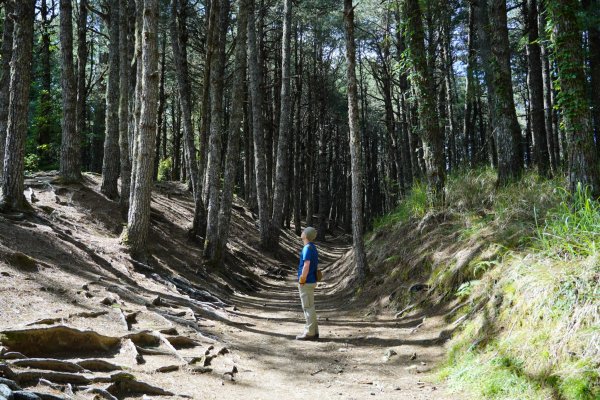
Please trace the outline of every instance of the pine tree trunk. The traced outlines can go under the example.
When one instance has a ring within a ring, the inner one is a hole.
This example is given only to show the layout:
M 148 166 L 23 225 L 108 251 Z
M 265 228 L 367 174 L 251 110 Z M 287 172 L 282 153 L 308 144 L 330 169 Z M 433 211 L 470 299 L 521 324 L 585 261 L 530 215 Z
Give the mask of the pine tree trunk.
M 155 154 L 155 160 L 153 168 L 153 180 L 157 181 L 159 165 L 161 160 L 161 147 L 164 146 L 163 139 L 163 133 L 165 118 L 164 120 L 165 101 L 166 103 L 165 86 L 166 60 L 166 34 L 163 33 L 161 49 L 160 73 L 159 94 L 159 101 L 157 115 L 157 136 Z
M 263 116 L 262 115 L 262 107 L 263 101 L 261 89 L 262 85 L 262 80 L 258 55 L 255 21 L 255 13 L 254 6 L 255 0 L 249 0 L 248 23 L 247 39 L 248 49 L 249 87 L 252 105 L 252 120 L 253 132 L 255 179 L 259 219 L 260 242 L 261 248 L 269 248 L 270 243 L 268 242 L 270 234 L 267 190 L 265 156 Z
M 498 155 L 498 184 L 502 185 L 521 176 L 523 169 L 523 156 L 520 127 L 517 119 L 513 91 L 510 63 L 510 52 L 507 22 L 506 0 L 487 0 L 490 34 L 488 35 L 491 49 L 491 77 L 494 89 L 494 98 L 491 105 L 493 114 L 493 123 Z
M 131 153 L 129 139 L 129 99 L 130 67 L 129 42 L 130 38 L 128 37 L 129 27 L 128 0 L 119 0 L 119 66 L 119 104 L 118 108 L 120 163 L 121 190 L 120 201 L 121 208 L 124 214 L 127 214 L 130 195 L 131 175 Z
M 211 99 L 210 90 L 211 68 L 214 45 L 214 41 L 218 38 L 217 15 L 212 5 L 219 0 L 207 0 L 206 13 L 206 34 L 205 55 L 202 100 L 200 138 L 200 149 L 199 172 L 200 185 L 202 192 L 202 197 L 204 205 L 208 203 L 207 194 L 207 186 L 205 180 L 206 176 L 205 172 L 206 170 L 208 151 L 208 142 L 210 133 L 211 119 L 211 107 L 210 103 Z
M 62 136 L 60 162 L 60 176 L 62 181 L 66 183 L 78 182 L 81 178 L 81 162 L 80 140 L 76 130 L 76 104 L 77 96 L 73 60 L 73 41 L 72 8 L 71 0 L 60 0 L 60 38 L 61 56 L 62 110 Z
M 225 73 L 225 56 L 226 38 L 229 10 L 229 0 L 221 0 L 213 4 L 213 10 L 218 16 L 217 25 L 219 29 L 215 32 L 216 36 L 212 55 L 210 84 L 211 106 L 211 119 L 206 172 L 207 192 L 208 197 L 205 247 L 204 257 L 211 259 L 215 252 L 218 239 L 218 217 L 220 205 L 220 187 L 222 168 L 222 141 L 224 136 L 224 120 L 223 97 Z
M 87 34 L 87 0 L 80 0 L 79 5 L 79 11 L 77 31 L 77 40 L 78 44 L 77 53 L 77 77 L 76 88 L 77 92 L 76 107 L 76 134 L 77 135 L 80 145 L 85 137 L 86 131 L 87 105 L 86 68 L 88 55 Z
M 529 71 L 528 76 L 528 85 L 530 96 L 531 118 L 531 129 L 535 143 L 534 152 L 535 161 L 541 176 L 548 176 L 550 172 L 550 163 L 548 151 L 547 135 L 545 125 L 543 84 L 541 56 L 541 51 L 539 43 L 538 26 L 538 7 L 537 0 L 528 0 L 526 8 L 527 10 L 527 18 L 528 40 L 527 48 L 528 66 Z
M 41 80 L 41 88 L 39 100 L 40 104 L 39 109 L 40 124 L 39 122 L 37 144 L 40 145 L 49 144 L 52 139 L 51 115 L 53 115 L 54 107 L 52 95 L 52 70 L 51 39 L 52 21 L 53 17 L 48 17 L 49 12 L 47 0 L 41 0 L 40 5 L 41 29 L 41 37 L 40 62 L 41 60 L 40 77 L 34 77 Z M 54 13 L 54 6 L 52 9 L 52 16 Z
M 241 0 L 238 4 L 237 23 L 237 29 L 238 35 L 236 39 L 237 43 L 235 53 L 231 115 L 224 173 L 222 198 L 220 206 L 218 224 L 218 239 L 215 251 L 212 258 L 214 263 L 220 263 L 224 254 L 229 234 L 233 196 L 237 173 L 237 169 L 240 159 L 240 142 L 242 123 L 244 112 L 244 104 L 246 80 L 246 49 L 244 45 L 247 41 L 247 6 L 245 0 Z
M 467 44 L 468 51 L 467 56 L 466 77 L 465 82 L 466 86 L 465 91 L 464 117 L 463 130 L 463 142 L 465 165 L 473 164 L 475 160 L 469 158 L 469 138 L 475 137 L 474 128 L 473 110 L 475 103 L 475 78 L 474 74 L 476 58 L 475 45 L 474 47 L 475 31 L 475 12 L 472 2 L 469 5 L 469 26 Z
M 145 251 L 150 222 L 152 182 L 152 171 L 156 134 L 156 123 L 159 79 L 158 68 L 158 23 L 159 7 L 158 0 L 144 0 L 143 15 L 143 26 L 141 48 L 142 77 L 141 109 L 137 140 L 134 166 L 136 170 L 133 182 L 131 201 L 128 218 L 128 224 L 123 238 L 125 243 L 134 254 L 139 254 Z
M 358 105 L 358 93 L 356 77 L 356 63 L 354 31 L 354 9 L 352 5 L 352 0 L 344 0 L 344 19 L 346 46 L 347 78 L 348 92 L 349 131 L 350 139 L 351 170 L 352 182 L 352 223 L 353 243 L 356 265 L 356 272 L 358 280 L 361 284 L 365 281 L 366 275 L 368 268 L 364 246 L 363 237 L 364 230 L 363 211 L 363 194 L 361 150 L 362 145 L 359 130 Z
M 24 187 L 24 145 L 27 133 L 29 97 L 31 78 L 31 70 L 35 5 L 35 0 L 21 0 L 14 3 L 13 23 L 14 22 L 12 59 L 11 65 L 8 115 L 3 169 L 2 194 L 0 198 L 0 210 L 23 209 L 28 207 L 23 193 Z
M 181 0 L 172 0 L 171 33 L 171 41 L 176 70 L 179 97 L 182 107 L 183 133 L 185 157 L 194 199 L 194 217 L 190 234 L 191 237 L 204 236 L 205 217 L 204 212 L 204 207 L 200 185 L 200 181 L 192 121 L 191 86 L 189 76 L 189 71 L 187 55 L 187 3 L 181 4 Z
M 105 132 L 104 153 L 103 160 L 101 192 L 110 199 L 116 200 L 119 194 L 118 189 L 119 168 L 120 164 L 119 133 L 119 21 L 119 0 L 110 0 L 109 5 L 108 25 L 109 37 L 109 61 L 108 82 L 106 90 L 106 109 Z
M 417 0 L 406 0 L 403 2 L 404 8 L 404 15 L 407 22 L 406 39 L 410 54 L 413 72 L 411 78 L 418 102 L 418 113 L 421 126 L 421 137 L 423 145 L 423 156 L 425 163 L 429 190 L 433 200 L 443 200 L 443 194 L 445 178 L 444 138 L 439 126 L 438 116 L 436 112 L 435 87 L 432 72 L 428 67 L 425 55 L 424 35 L 421 10 Z
M 577 17 L 582 8 L 577 0 L 546 0 L 549 19 L 553 23 L 552 40 L 555 50 L 555 56 L 558 69 L 558 78 L 560 83 L 559 100 L 563 110 L 562 114 L 567 143 L 568 177 L 570 189 L 574 192 L 580 183 L 584 188 L 589 188 L 593 197 L 600 196 L 600 173 L 589 114 L 589 103 L 586 95 L 585 78 L 583 67 L 584 62 L 581 33 L 578 23 Z
M 600 0 L 584 0 L 583 4 L 587 13 L 590 24 L 588 28 L 589 53 L 589 72 L 590 76 L 592 108 L 592 118 L 595 135 L 596 148 L 600 153 L 600 26 Z
M 283 213 L 284 197 L 288 192 L 288 159 L 291 125 L 291 95 L 290 91 L 291 81 L 290 75 L 291 45 L 292 5 L 292 0 L 284 0 L 283 5 L 283 20 L 281 64 L 281 86 L 278 141 L 277 152 L 275 184 L 273 198 L 272 216 L 271 225 L 272 232 L 271 237 L 271 242 L 275 247 L 279 240 L 280 231 L 283 221 Z
M 14 13 L 14 0 L 9 0 L 5 2 L 5 16 L 3 27 L 2 44 L 0 58 L 0 155 L 4 161 L 9 106 L 10 90 L 10 64 L 12 52 L 13 40 L 13 29 L 14 25 L 13 18 L 9 16 Z M 0 166 L 0 186 L 3 179 L 3 162 Z

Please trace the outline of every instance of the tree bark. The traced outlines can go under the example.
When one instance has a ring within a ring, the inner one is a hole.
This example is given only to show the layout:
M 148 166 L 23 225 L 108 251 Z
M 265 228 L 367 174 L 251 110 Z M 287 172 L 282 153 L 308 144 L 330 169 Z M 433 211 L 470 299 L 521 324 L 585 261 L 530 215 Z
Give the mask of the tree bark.
M 2 43 L 0 63 L 0 154 L 4 162 L 7 129 L 10 93 L 10 72 L 11 68 L 10 63 L 12 54 L 14 21 L 11 16 L 14 12 L 14 0 L 9 0 L 5 2 L 5 13 L 4 26 L 2 38 Z M 3 162 L 0 169 L 0 186 L 3 179 Z
M 520 127 L 517 119 L 513 91 L 510 63 L 510 51 L 508 34 L 506 0 L 487 0 L 490 32 L 488 36 L 491 49 L 491 77 L 494 89 L 494 98 L 491 105 L 493 114 L 493 123 L 498 155 L 498 184 L 503 185 L 521 176 L 523 169 L 523 157 Z
M 119 133 L 119 21 L 119 0 L 110 0 L 109 5 L 108 25 L 109 37 L 109 61 L 108 82 L 106 92 L 106 111 L 105 132 L 104 153 L 103 160 L 101 192 L 111 200 L 116 200 L 119 194 L 118 189 L 119 168 L 120 164 Z
M 158 175 L 158 171 L 161 158 L 160 151 L 161 153 L 161 146 L 164 146 L 163 137 L 162 139 L 165 119 L 164 118 L 165 104 L 166 100 L 165 89 L 166 58 L 166 34 L 163 34 L 161 49 L 160 73 L 159 94 L 159 101 L 157 115 L 157 137 L 155 155 L 155 160 L 153 168 L 153 179 L 157 181 Z M 172 12 L 176 11 L 175 5 L 172 5 Z M 175 17 L 172 17 L 172 22 Z
M 358 105 L 358 91 L 357 87 L 355 66 L 356 62 L 354 31 L 354 8 L 352 4 L 352 0 L 344 0 L 344 18 L 346 49 L 348 100 L 349 128 L 352 186 L 352 222 L 353 244 L 355 254 L 356 268 L 356 273 L 358 280 L 361 284 L 364 282 L 368 268 L 364 246 L 363 235 L 364 226 L 363 215 L 363 198 L 364 192 L 363 185 L 361 151 L 362 145 L 359 130 Z
M 194 217 L 190 234 L 193 237 L 198 236 L 204 236 L 205 218 L 200 182 L 192 122 L 191 83 L 190 84 L 187 54 L 187 4 L 182 5 L 180 0 L 172 0 L 171 35 L 171 41 L 176 71 L 179 97 L 182 110 L 184 149 L 186 155 L 185 160 L 189 174 L 189 178 L 192 188 L 192 192 L 194 199 Z
M 206 171 L 207 177 L 207 199 L 208 197 L 205 248 L 204 256 L 211 260 L 215 252 L 218 239 L 218 217 L 220 205 L 220 185 L 222 169 L 221 155 L 224 132 L 224 120 L 223 97 L 225 73 L 225 51 L 229 9 L 229 0 L 219 0 L 212 5 L 213 11 L 218 15 L 216 36 L 211 61 L 210 91 L 211 101 L 211 119 L 208 154 Z
M 589 103 L 586 95 L 585 78 L 583 67 L 584 61 L 580 26 L 579 28 L 577 17 L 582 8 L 578 0 L 546 0 L 547 10 L 553 25 L 551 38 L 554 46 L 556 63 L 558 68 L 558 79 L 560 83 L 559 100 L 562 109 L 562 113 L 567 142 L 568 172 L 568 180 L 571 191 L 575 191 L 580 184 L 585 188 L 589 189 L 592 196 L 597 198 L 600 194 L 600 174 L 597 155 L 594 142 L 589 115 Z
M 262 111 L 262 107 L 263 101 L 261 89 L 262 85 L 262 80 L 258 55 L 255 21 L 255 0 L 249 0 L 247 41 L 248 49 L 249 88 L 252 105 L 252 120 L 254 152 L 254 161 L 255 179 L 258 208 L 260 239 L 260 246 L 263 248 L 269 248 L 269 238 L 270 234 L 267 191 L 264 137 L 264 127 Z
M 550 172 L 550 166 L 544 110 L 544 99 L 541 54 L 539 42 L 538 25 L 538 5 L 537 0 L 528 0 L 526 8 L 527 10 L 527 18 L 528 40 L 527 49 L 528 67 L 529 71 L 528 76 L 528 85 L 530 96 L 531 120 L 531 129 L 535 143 L 534 150 L 534 156 L 538 171 L 543 176 L 549 176 Z
M 41 30 L 41 49 L 40 60 L 42 65 L 40 73 L 41 83 L 39 115 L 40 119 L 38 130 L 37 145 L 43 145 L 51 143 L 53 130 L 51 125 L 54 106 L 52 96 L 52 74 L 51 33 L 51 28 L 54 16 L 48 17 L 49 12 L 47 0 L 41 0 L 40 4 Z M 54 9 L 52 9 L 52 14 L 54 13 Z
M 87 95 L 86 68 L 88 55 L 87 32 L 87 21 L 88 15 L 87 4 L 87 0 L 80 0 L 79 5 L 79 11 L 77 31 L 77 40 L 78 44 L 77 53 L 77 80 L 76 85 L 77 95 L 75 116 L 76 114 L 76 135 L 81 144 L 85 137 L 86 129 L 87 107 Z
M 291 95 L 290 91 L 291 81 L 290 74 L 291 44 L 292 4 L 292 0 L 284 0 L 283 5 L 283 21 L 281 63 L 281 86 L 278 141 L 277 152 L 275 185 L 274 189 L 271 226 L 272 231 L 271 242 L 275 247 L 279 240 L 280 231 L 283 221 L 283 212 L 284 198 L 288 191 L 288 159 L 291 125 Z
M 238 1 L 237 25 L 237 33 L 234 66 L 233 87 L 230 124 L 225 164 L 222 198 L 220 206 L 218 224 L 218 238 L 215 251 L 212 258 L 213 262 L 217 263 L 221 262 L 228 241 L 234 190 L 240 156 L 240 141 L 244 108 L 247 54 L 245 44 L 247 40 L 247 9 L 246 0 Z
M 122 240 L 134 254 L 145 253 L 150 221 L 152 182 L 152 171 L 156 134 L 156 124 L 159 76 L 158 71 L 158 23 L 159 5 L 158 0 L 144 0 L 143 15 L 143 26 L 141 48 L 142 76 L 141 109 L 136 148 L 134 168 L 136 169 L 132 187 L 132 194 L 127 227 Z
M 13 42 L 11 65 L 8 115 L 6 141 L 3 170 L 2 193 L 0 200 L 0 210 L 24 209 L 28 206 L 23 194 L 24 186 L 24 144 L 27 133 L 29 97 L 31 78 L 31 70 L 35 5 L 35 0 L 21 0 L 14 3 L 14 12 L 12 16 L 14 21 Z
M 432 199 L 443 201 L 443 194 L 445 179 L 444 138 L 439 126 L 438 116 L 436 112 L 435 87 L 432 73 L 427 64 L 424 41 L 424 35 L 421 10 L 417 0 L 406 0 L 403 2 L 404 8 L 404 14 L 407 25 L 405 34 L 407 45 L 410 51 L 411 62 L 413 71 L 411 78 L 418 102 L 418 113 L 421 126 L 421 137 L 423 145 L 423 155 L 426 167 L 428 186 Z
M 119 66 L 119 104 L 118 108 L 119 134 L 120 164 L 121 190 L 120 203 L 122 211 L 126 216 L 128 209 L 130 195 L 131 175 L 131 152 L 129 140 L 129 95 L 130 71 L 129 36 L 129 27 L 128 0 L 119 0 Z
M 588 16 L 588 20 L 592 22 L 588 25 L 589 61 L 591 92 L 592 116 L 593 126 L 595 133 L 596 148 L 600 153 L 600 26 L 600 0 L 584 0 L 583 4 Z

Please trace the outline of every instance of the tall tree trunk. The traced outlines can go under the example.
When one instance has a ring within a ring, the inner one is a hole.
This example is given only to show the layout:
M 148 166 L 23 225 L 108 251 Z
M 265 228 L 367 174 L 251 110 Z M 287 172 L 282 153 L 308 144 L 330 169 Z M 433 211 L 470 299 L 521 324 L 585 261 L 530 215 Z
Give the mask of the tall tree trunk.
M 150 222 L 152 182 L 152 171 L 156 134 L 156 124 L 159 76 L 158 72 L 158 25 L 159 5 L 158 0 L 144 0 L 143 17 L 143 26 L 141 47 L 142 76 L 141 111 L 138 132 L 134 166 L 136 170 L 133 182 L 131 201 L 128 218 L 128 224 L 123 238 L 125 243 L 134 254 L 139 254 L 145 251 Z
M 24 145 L 27 132 L 29 97 L 31 78 L 31 70 L 35 5 L 35 0 L 21 0 L 14 3 L 14 12 L 12 16 L 14 24 L 12 58 L 11 62 L 10 87 L 6 141 L 3 170 L 2 193 L 0 199 L 0 210 L 22 209 L 28 206 L 23 194 L 24 186 Z
M 119 131 L 120 165 L 121 189 L 120 203 L 122 211 L 126 216 L 128 209 L 130 195 L 131 175 L 131 156 L 129 138 L 129 98 L 130 68 L 129 39 L 129 25 L 128 0 L 119 0 L 119 7 L 119 92 L 120 92 L 118 109 Z
M 570 189 L 574 192 L 579 184 L 590 189 L 592 196 L 596 197 L 600 195 L 600 173 L 589 114 L 589 103 L 587 99 L 585 85 L 586 81 L 583 68 L 584 61 L 580 26 L 579 28 L 577 17 L 582 8 L 578 0 L 546 0 L 547 10 L 549 14 L 549 20 L 553 22 L 552 40 L 555 50 L 555 56 L 558 69 L 558 77 L 560 84 L 559 99 L 563 112 L 563 119 L 567 141 L 568 176 Z
M 590 22 L 588 27 L 589 57 L 589 61 L 591 90 L 592 118 L 595 135 L 596 148 L 600 153 L 600 26 L 600 0 L 584 0 L 583 4 L 587 13 Z
M 72 15 L 72 5 L 71 0 L 60 0 L 60 35 L 61 57 L 62 64 L 61 69 L 62 95 L 62 132 L 60 166 L 60 176 L 62 181 L 66 183 L 76 182 L 81 179 L 81 162 L 80 140 L 76 130 L 76 103 L 77 97 L 73 58 L 73 38 Z
M 541 54 L 538 31 L 538 7 L 537 0 L 528 0 L 526 8 L 527 10 L 527 18 L 528 40 L 527 49 L 528 67 L 529 71 L 528 76 L 528 85 L 530 96 L 531 120 L 531 129 L 535 143 L 534 152 L 535 161 L 540 175 L 544 176 L 548 176 L 550 172 L 550 163 L 548 151 L 547 135 L 545 125 L 543 84 Z
M 176 70 L 179 97 L 181 104 L 182 112 L 185 159 L 189 173 L 189 178 L 192 188 L 192 192 L 194 199 L 194 217 L 190 234 L 191 237 L 204 236 L 205 218 L 204 212 L 205 210 L 202 198 L 199 173 L 192 121 L 191 85 L 189 75 L 187 55 L 187 41 L 188 37 L 187 30 L 187 0 L 182 5 L 180 0 L 172 0 L 171 35 L 171 41 Z
M 523 157 L 520 127 L 517 119 L 513 91 L 510 63 L 510 52 L 507 22 L 506 0 L 487 0 L 490 33 L 488 34 L 491 51 L 491 77 L 494 89 L 492 106 L 494 133 L 498 155 L 498 184 L 502 185 L 521 176 L 523 169 Z
M 213 255 L 213 262 L 218 263 L 222 260 L 228 240 L 235 183 L 237 174 L 237 168 L 240 158 L 240 140 L 244 107 L 247 55 L 245 43 L 247 42 L 247 9 L 246 0 L 238 1 L 237 26 L 238 35 L 236 39 L 237 44 L 235 53 L 231 115 L 224 173 L 222 198 L 220 206 L 218 224 L 218 238 L 215 251 Z
M 211 88 L 211 119 L 208 154 L 206 172 L 207 192 L 208 196 L 206 233 L 204 254 L 208 259 L 212 258 L 216 249 L 218 237 L 218 221 L 220 193 L 220 187 L 222 164 L 221 160 L 222 142 L 224 135 L 224 118 L 223 99 L 225 72 L 225 58 L 226 36 L 229 14 L 229 0 L 219 0 L 212 5 L 214 11 L 218 16 L 217 26 L 220 28 L 215 32 L 217 36 L 214 42 L 215 46 L 212 55 L 210 84 Z
M 413 73 L 411 77 L 418 101 L 418 113 L 421 126 L 421 137 L 423 145 L 423 156 L 425 161 L 429 192 L 433 199 L 442 200 L 445 180 L 444 139 L 439 126 L 438 116 L 436 110 L 435 87 L 432 72 L 428 67 L 425 49 L 422 15 L 418 0 L 405 0 L 403 4 L 406 23 L 406 39 L 410 54 Z
M 87 0 L 80 0 L 79 5 L 79 11 L 77 31 L 77 40 L 78 44 L 77 53 L 77 87 L 76 112 L 76 135 L 81 144 L 85 136 L 86 131 L 87 109 L 87 99 L 86 68 L 88 55 L 87 34 L 87 19 L 88 15 L 87 4 Z
M 164 115 L 166 98 L 165 91 L 166 56 L 166 34 L 163 34 L 163 38 L 161 48 L 160 74 L 159 93 L 159 101 L 157 115 L 157 140 L 156 144 L 154 168 L 153 175 L 153 179 L 157 181 L 158 175 L 158 171 L 161 158 L 160 154 L 161 148 L 165 144 L 162 139 L 164 127 Z M 175 5 L 173 5 L 171 10 L 176 10 Z
M 363 187 L 361 151 L 362 144 L 359 131 L 358 104 L 358 93 L 355 68 L 356 61 L 354 31 L 354 8 L 352 4 L 352 0 L 344 0 L 344 19 L 346 47 L 349 126 L 351 165 L 352 187 L 352 222 L 353 244 L 355 255 L 357 277 L 360 283 L 364 282 L 368 268 L 364 246 L 363 235 L 364 226 L 363 215 L 363 199 L 364 191 Z
M 38 132 L 37 145 L 50 144 L 52 137 L 52 129 L 51 124 L 53 112 L 52 85 L 51 38 L 51 28 L 53 17 L 49 17 L 48 0 L 41 0 L 40 4 L 41 30 L 41 75 L 40 112 L 39 110 L 40 122 Z M 51 13 L 54 14 L 54 8 Z
M 279 118 L 279 128 L 277 152 L 275 185 L 274 189 L 271 226 L 272 231 L 271 242 L 275 247 L 279 240 L 280 231 L 283 221 L 283 208 L 284 198 L 288 191 L 288 159 L 291 125 L 291 95 L 290 91 L 291 81 L 290 75 L 291 45 L 292 5 L 292 0 L 284 0 L 283 5 L 283 12 L 284 16 L 283 20 L 281 64 L 281 94 Z
M 249 0 L 247 41 L 248 49 L 249 88 L 252 105 L 252 121 L 253 133 L 255 178 L 257 197 L 259 221 L 260 241 L 261 248 L 269 248 L 269 243 L 270 229 L 269 224 L 268 205 L 265 157 L 264 134 L 264 128 L 262 110 L 263 99 L 261 90 L 262 84 L 258 54 L 255 21 L 255 0 Z
M 3 28 L 2 43 L 0 58 L 0 155 L 4 161 L 7 127 L 9 106 L 10 90 L 10 72 L 11 68 L 10 64 L 12 52 L 13 40 L 13 34 L 14 22 L 11 16 L 14 12 L 14 0 L 9 0 L 5 2 L 5 16 Z M 0 185 L 2 184 L 3 176 L 3 162 L 0 169 Z
M 466 86 L 465 91 L 464 117 L 463 130 L 463 142 L 465 165 L 474 161 L 468 157 L 469 153 L 469 138 L 474 137 L 475 133 L 474 132 L 475 128 L 474 124 L 473 113 L 475 106 L 475 69 L 476 55 L 474 43 L 475 35 L 475 13 L 473 3 L 469 2 L 469 27 L 467 43 L 468 52 L 467 56 L 466 77 L 465 82 Z
M 203 203 L 208 204 L 208 199 L 206 198 L 207 192 L 207 186 L 205 180 L 205 172 L 207 161 L 209 132 L 211 124 L 210 101 L 211 101 L 210 88 L 212 58 L 214 46 L 214 41 L 218 39 L 218 29 L 216 21 L 218 17 L 212 5 L 219 0 L 207 0 L 206 15 L 206 34 L 205 55 L 202 98 L 200 138 L 200 146 L 199 179 L 201 179 L 200 185 L 202 192 Z
M 120 159 L 119 138 L 119 25 L 119 0 L 110 0 L 109 5 L 109 14 L 107 19 L 109 35 L 109 53 L 108 60 L 109 64 L 108 81 L 106 92 L 106 113 L 105 132 L 104 153 L 103 160 L 101 192 L 110 199 L 114 200 L 118 198 L 118 184 Z

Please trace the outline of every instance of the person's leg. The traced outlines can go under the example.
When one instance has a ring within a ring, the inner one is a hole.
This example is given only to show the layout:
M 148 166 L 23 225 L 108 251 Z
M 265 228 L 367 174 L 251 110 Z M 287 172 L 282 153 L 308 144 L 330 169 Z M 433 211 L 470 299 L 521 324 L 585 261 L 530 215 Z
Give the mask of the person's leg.
M 318 330 L 316 313 L 314 301 L 314 291 L 316 284 L 306 284 L 302 285 L 299 285 L 300 296 L 305 317 L 306 321 L 304 332 L 306 335 L 313 336 L 317 334 Z

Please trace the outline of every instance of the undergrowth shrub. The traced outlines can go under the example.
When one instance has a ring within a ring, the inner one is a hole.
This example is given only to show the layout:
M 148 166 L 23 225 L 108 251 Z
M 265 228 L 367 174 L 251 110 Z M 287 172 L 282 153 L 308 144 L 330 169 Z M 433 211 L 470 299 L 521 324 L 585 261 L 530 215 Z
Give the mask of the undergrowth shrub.
M 157 178 L 159 182 L 161 182 L 169 180 L 170 178 L 171 173 L 173 164 L 172 161 L 171 157 L 169 157 L 164 159 L 160 160 L 158 169 L 158 173 Z

